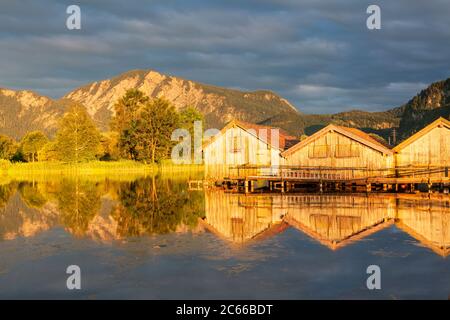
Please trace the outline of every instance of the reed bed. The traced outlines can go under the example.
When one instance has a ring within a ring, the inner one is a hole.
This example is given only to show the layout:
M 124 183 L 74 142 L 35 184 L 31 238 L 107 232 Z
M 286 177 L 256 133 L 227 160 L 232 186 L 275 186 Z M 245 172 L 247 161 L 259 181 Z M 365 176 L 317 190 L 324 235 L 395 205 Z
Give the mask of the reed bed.
M 203 165 L 174 165 L 169 161 L 165 161 L 160 164 L 146 164 L 141 162 L 124 160 L 122 161 L 92 161 L 80 163 L 48 162 L 14 163 L 4 162 L 0 163 L 0 185 L 1 181 L 24 180 L 31 180 L 35 181 L 44 180 L 55 180 L 63 178 L 77 177 L 81 177 L 86 180 L 98 181 L 107 179 L 118 181 L 131 181 L 142 177 L 159 175 L 166 178 L 176 177 L 201 178 L 203 175 Z

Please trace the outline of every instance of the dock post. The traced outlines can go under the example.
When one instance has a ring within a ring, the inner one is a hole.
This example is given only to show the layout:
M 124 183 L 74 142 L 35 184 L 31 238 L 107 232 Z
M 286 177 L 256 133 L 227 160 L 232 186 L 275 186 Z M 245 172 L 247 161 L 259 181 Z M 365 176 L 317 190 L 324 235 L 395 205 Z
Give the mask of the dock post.
M 321 180 L 319 183 L 319 192 L 322 193 L 323 193 L 323 184 Z
M 249 192 L 249 182 L 250 181 L 246 180 L 244 182 L 244 192 L 247 193 Z
M 433 184 L 434 183 L 430 182 L 428 184 L 428 193 L 432 193 L 432 188 Z
M 388 185 L 387 184 L 383 184 L 383 191 L 385 191 L 385 193 L 388 189 Z
M 250 187 L 250 192 L 254 193 L 252 192 L 254 192 L 254 183 L 257 181 L 249 181 Z
M 366 187 L 367 192 L 371 192 L 372 187 L 371 184 L 372 183 L 368 183 L 367 182 Z

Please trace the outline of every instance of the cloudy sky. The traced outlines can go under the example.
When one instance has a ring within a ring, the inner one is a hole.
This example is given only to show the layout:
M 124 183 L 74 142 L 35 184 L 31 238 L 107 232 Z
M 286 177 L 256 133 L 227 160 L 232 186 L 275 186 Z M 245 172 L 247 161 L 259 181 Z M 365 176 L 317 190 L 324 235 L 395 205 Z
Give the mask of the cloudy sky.
M 131 69 L 153 69 L 160 72 L 206 83 L 246 90 L 265 89 L 273 90 L 289 100 L 302 111 L 308 113 L 329 113 L 358 108 L 373 111 L 383 110 L 402 104 L 431 82 L 450 77 L 450 0 L 411 1 L 407 0 L 351 0 L 347 1 L 325 0 L 166 0 L 162 1 L 122 0 L 85 0 L 79 1 L 43 0 L 0 0 L 0 86 L 15 89 L 29 89 L 56 98 L 85 83 L 111 77 Z M 366 26 L 367 8 L 371 3 L 381 6 L 382 30 L 368 30 Z M 81 7 L 81 30 L 67 30 L 66 25 L 66 7 L 74 3 Z

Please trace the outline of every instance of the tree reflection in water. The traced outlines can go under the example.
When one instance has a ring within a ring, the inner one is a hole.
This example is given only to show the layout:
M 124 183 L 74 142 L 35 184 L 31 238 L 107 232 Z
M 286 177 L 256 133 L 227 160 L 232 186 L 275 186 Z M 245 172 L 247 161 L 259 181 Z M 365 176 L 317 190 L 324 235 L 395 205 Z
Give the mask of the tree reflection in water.
M 121 236 L 136 236 L 144 234 L 161 234 L 173 232 L 180 226 L 196 227 L 198 217 L 202 217 L 204 210 L 204 201 L 201 193 L 195 192 L 188 192 L 186 189 L 186 184 L 178 183 L 171 180 L 153 177 L 126 183 L 120 184 L 118 192 L 120 204 L 115 207 L 113 211 L 113 216 L 118 223 L 118 228 L 117 233 Z
M 55 194 L 57 199 L 61 223 L 73 234 L 77 236 L 83 236 L 86 232 L 89 226 L 89 224 L 99 211 L 101 206 L 101 195 L 98 183 L 94 183 L 77 179 L 73 180 L 64 180 L 58 184 L 57 192 Z
M 422 244 L 445 258 L 449 254 L 450 214 L 448 195 L 392 194 L 264 194 L 243 195 L 226 193 L 221 190 L 188 191 L 187 179 L 155 176 L 131 181 L 121 181 L 72 178 L 23 182 L 12 182 L 0 185 L 0 240 L 10 240 L 19 237 L 31 237 L 59 225 L 75 236 L 104 241 L 118 240 L 129 237 L 206 230 L 233 243 L 245 244 L 253 243 L 282 232 L 289 226 L 295 228 L 334 251 L 394 225 L 409 234 Z
M 7 184 L 0 184 L 0 206 L 1 208 L 5 206 L 8 202 L 11 197 L 14 193 L 16 191 L 17 185 L 16 183 L 9 183 Z
M 40 184 L 33 182 L 21 182 L 18 187 L 21 197 L 28 207 L 33 208 L 42 208 L 46 204 L 48 200 L 48 196 L 45 195 L 42 189 Z
M 108 180 L 96 181 L 81 179 L 77 177 L 58 179 L 48 181 L 11 183 L 0 185 L 0 207 L 4 208 L 8 204 L 8 216 L 2 215 L 2 227 L 5 234 L 20 236 L 24 221 L 31 226 L 34 222 L 47 225 L 47 229 L 57 224 L 61 225 L 69 232 L 78 237 L 90 236 L 93 229 L 107 231 L 109 238 L 118 239 L 133 236 L 159 234 L 163 234 L 181 230 L 187 231 L 195 227 L 199 217 L 204 217 L 204 196 L 202 192 L 195 191 L 191 192 L 187 190 L 187 182 L 183 179 L 171 179 L 155 176 L 127 182 L 121 182 Z M 16 221 L 11 225 L 12 220 Z

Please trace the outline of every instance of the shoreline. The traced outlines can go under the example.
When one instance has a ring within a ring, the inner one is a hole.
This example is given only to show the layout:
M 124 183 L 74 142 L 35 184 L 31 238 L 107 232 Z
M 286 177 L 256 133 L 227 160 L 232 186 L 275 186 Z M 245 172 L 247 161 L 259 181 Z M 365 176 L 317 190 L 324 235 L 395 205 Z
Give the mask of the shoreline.
M 132 180 L 141 177 L 161 175 L 166 176 L 167 174 L 174 175 L 203 175 L 204 169 L 204 165 L 177 165 L 173 164 L 168 161 L 158 164 L 149 164 L 128 160 L 122 161 L 93 161 L 78 163 L 77 164 L 52 161 L 46 162 L 26 162 L 6 163 L 4 162 L 0 164 L 0 180 L 24 180 L 49 177 L 50 178 L 79 176 L 84 177 L 102 177 L 106 178 L 110 177 L 115 180 Z

